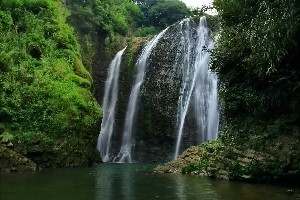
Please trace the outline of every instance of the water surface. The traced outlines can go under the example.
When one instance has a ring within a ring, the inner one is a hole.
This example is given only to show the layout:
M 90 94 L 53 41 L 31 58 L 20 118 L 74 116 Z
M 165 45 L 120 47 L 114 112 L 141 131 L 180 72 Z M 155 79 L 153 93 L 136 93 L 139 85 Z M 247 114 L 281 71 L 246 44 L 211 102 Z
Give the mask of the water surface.
M 296 188 L 294 193 L 287 193 L 288 187 L 257 184 L 248 184 L 215 180 L 207 178 L 176 175 L 158 175 L 150 173 L 153 166 L 149 165 L 135 164 L 104 164 L 93 168 L 79 169 L 64 169 L 46 170 L 40 173 L 28 174 L 1 175 L 0 184 L 0 199 L 3 200 L 96 200 L 153 200 L 157 199 L 164 200 L 291 200 L 300 199 L 300 190 Z

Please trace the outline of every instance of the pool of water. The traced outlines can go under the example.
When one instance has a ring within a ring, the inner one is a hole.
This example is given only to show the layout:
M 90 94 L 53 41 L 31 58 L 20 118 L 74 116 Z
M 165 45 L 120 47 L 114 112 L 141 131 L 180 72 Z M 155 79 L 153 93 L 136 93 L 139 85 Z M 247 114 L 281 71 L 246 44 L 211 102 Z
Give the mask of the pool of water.
M 231 182 L 215 180 L 203 177 L 196 177 L 176 175 L 163 175 L 151 174 L 152 165 L 133 164 L 128 165 L 120 164 L 104 164 L 93 168 L 79 169 L 63 169 L 47 170 L 37 173 L 1 175 L 0 184 L 0 199 L 3 200 L 96 200 L 197 200 L 291 200 L 300 199 L 300 188 L 296 188 L 284 186 L 277 186 L 258 184 L 248 184 L 236 182 Z M 287 192 L 290 188 L 294 192 Z

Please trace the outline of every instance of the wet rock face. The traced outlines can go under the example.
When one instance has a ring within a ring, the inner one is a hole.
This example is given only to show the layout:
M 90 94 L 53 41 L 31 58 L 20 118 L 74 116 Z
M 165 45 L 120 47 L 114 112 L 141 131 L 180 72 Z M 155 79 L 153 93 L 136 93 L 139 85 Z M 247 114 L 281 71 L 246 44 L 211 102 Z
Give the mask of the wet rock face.
M 174 123 L 176 120 L 176 116 L 174 119 L 174 110 L 176 112 L 178 97 L 180 88 L 181 80 L 180 70 L 178 66 L 174 66 L 174 60 L 176 63 L 176 55 L 181 52 L 178 52 L 178 45 L 180 45 L 173 41 L 179 41 L 180 39 L 178 33 L 177 27 L 172 27 L 160 41 L 157 46 L 152 53 L 149 59 L 149 64 L 148 69 L 146 73 L 146 77 L 143 88 L 142 93 L 143 98 L 146 104 L 153 107 L 152 109 L 158 114 L 169 119 L 168 121 Z
M 127 108 L 128 102 L 135 76 L 136 71 L 135 67 L 135 63 L 142 49 L 143 45 L 147 42 L 147 38 L 139 38 L 137 37 L 128 42 L 127 47 L 123 55 L 121 64 L 120 68 L 119 83 L 119 87 L 117 104 L 116 108 L 115 121 L 114 131 L 112 141 L 111 153 L 113 157 L 117 156 L 118 152 L 120 151 L 120 147 L 122 142 L 122 138 L 124 129 L 124 125 Z
M 176 63 L 184 58 L 184 44 L 181 43 L 182 38 L 182 28 L 178 22 L 169 28 L 153 50 L 147 62 L 147 67 L 144 82 L 141 89 L 141 94 L 136 119 L 135 127 L 133 156 L 134 160 L 143 162 L 162 161 L 172 159 L 174 151 L 176 139 L 176 133 L 177 111 L 182 81 L 182 72 L 185 66 Z M 124 120 L 126 113 L 129 97 L 136 74 L 136 63 L 140 53 L 148 38 L 133 38 L 132 41 L 127 41 L 127 48 L 123 56 L 120 70 L 118 100 L 117 103 L 115 124 L 112 142 L 112 155 L 117 154 L 120 148 L 124 126 Z M 103 93 L 109 62 L 105 64 L 101 63 L 92 66 L 96 96 L 98 101 L 102 103 Z M 184 148 L 194 144 L 196 133 L 194 123 L 185 123 L 185 134 L 183 140 L 183 144 Z M 198 27 L 198 20 L 191 21 L 191 30 L 194 34 L 193 40 L 197 40 L 196 30 Z M 190 112 L 187 117 L 187 121 L 193 121 L 194 114 Z M 126 46 L 120 44 L 118 51 Z M 102 60 L 100 56 L 98 61 Z
M 144 83 L 142 87 L 140 109 L 137 119 L 136 147 L 137 158 L 142 159 L 144 157 L 141 152 L 149 158 L 153 156 L 153 160 L 162 160 L 171 159 L 173 155 L 175 142 L 176 142 L 176 133 L 177 111 L 180 93 L 180 89 L 182 82 L 182 71 L 185 66 L 181 66 L 179 60 L 183 59 L 184 53 L 184 47 L 181 42 L 182 32 L 180 24 L 178 23 L 169 28 L 153 50 L 149 58 Z M 184 139 L 185 143 L 189 143 L 189 141 L 194 141 L 195 133 L 195 129 L 190 130 L 188 123 L 187 126 L 186 135 Z M 191 22 L 191 31 L 196 33 L 196 29 L 198 26 L 198 22 Z M 186 146 L 190 144 L 182 144 Z M 197 39 L 195 34 L 195 40 Z

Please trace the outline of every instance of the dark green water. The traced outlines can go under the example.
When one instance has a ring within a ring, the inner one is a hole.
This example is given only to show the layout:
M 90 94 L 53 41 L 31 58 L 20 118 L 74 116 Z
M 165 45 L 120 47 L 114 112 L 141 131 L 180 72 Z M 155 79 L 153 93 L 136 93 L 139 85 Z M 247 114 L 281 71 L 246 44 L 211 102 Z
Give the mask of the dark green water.
M 299 190 L 294 188 L 295 193 L 287 193 L 289 187 L 265 185 L 249 184 L 212 180 L 207 178 L 171 175 L 157 175 L 149 173 L 151 170 L 151 166 L 138 164 L 127 165 L 111 164 L 105 164 L 94 168 L 82 169 L 63 169 L 49 170 L 33 174 L 1 175 L 0 186 L 0 199 L 3 200 L 153 200 L 157 199 L 164 200 L 291 200 L 300 199 L 300 195 Z

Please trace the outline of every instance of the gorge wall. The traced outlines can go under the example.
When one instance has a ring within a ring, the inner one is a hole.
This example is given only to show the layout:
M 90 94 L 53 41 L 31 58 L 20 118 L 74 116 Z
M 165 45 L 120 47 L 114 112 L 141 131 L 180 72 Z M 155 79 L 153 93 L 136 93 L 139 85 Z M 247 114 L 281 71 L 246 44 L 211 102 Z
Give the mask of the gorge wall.
M 133 126 L 135 130 L 133 138 L 134 148 L 133 152 L 135 161 L 144 162 L 161 161 L 170 160 L 174 155 L 175 146 L 177 137 L 176 124 L 178 121 L 178 109 L 179 97 L 184 95 L 180 92 L 183 80 L 183 72 L 187 66 L 187 63 L 182 64 L 186 53 L 184 45 L 187 45 L 182 40 L 185 31 L 190 33 L 191 44 L 195 44 L 198 39 L 197 33 L 199 25 L 199 18 L 187 20 L 177 23 L 169 27 L 159 40 L 147 59 L 145 77 L 141 87 L 141 94 L 139 98 L 139 103 L 136 115 L 136 120 Z M 124 119 L 129 97 L 130 90 L 137 70 L 135 65 L 147 38 L 134 38 L 129 44 L 123 56 L 120 73 L 119 88 L 119 92 L 116 115 L 115 128 L 112 141 L 112 157 L 116 157 L 122 136 L 124 125 Z M 196 116 L 191 105 L 186 119 L 182 149 L 199 143 L 199 132 L 194 124 Z M 195 59 L 194 50 L 195 46 L 191 45 L 191 63 Z M 182 28 L 183 24 L 188 27 L 184 30 Z M 209 37 L 213 34 L 209 31 Z

